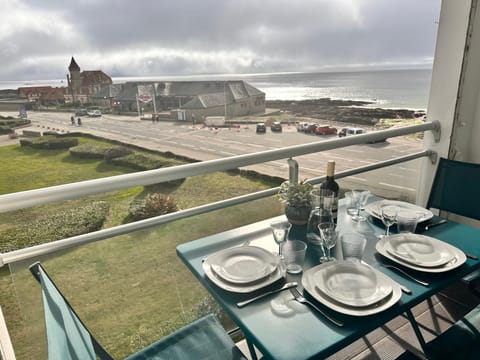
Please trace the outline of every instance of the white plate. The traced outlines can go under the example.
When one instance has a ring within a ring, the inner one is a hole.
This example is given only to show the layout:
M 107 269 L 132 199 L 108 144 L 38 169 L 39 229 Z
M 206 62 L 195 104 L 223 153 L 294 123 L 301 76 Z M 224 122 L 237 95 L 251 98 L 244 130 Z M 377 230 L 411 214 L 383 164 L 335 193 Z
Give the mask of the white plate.
M 210 264 L 208 262 L 208 258 L 202 263 L 202 267 L 206 276 L 217 286 L 222 289 L 230 292 L 239 293 L 250 293 L 272 284 L 285 276 L 285 269 L 279 265 L 274 272 L 263 279 L 256 282 L 244 285 L 240 284 L 235 284 L 228 282 L 224 280 L 212 271 Z
M 380 301 L 392 293 L 392 289 L 391 282 L 384 276 L 377 276 L 378 272 L 374 271 L 371 267 L 362 264 L 349 261 L 334 261 L 325 264 L 315 272 L 312 275 L 316 288 L 337 302 L 354 307 L 363 307 L 372 305 Z
M 392 292 L 381 301 L 369 306 L 361 307 L 353 307 L 338 302 L 326 295 L 316 287 L 314 279 L 314 274 L 329 263 L 325 263 L 311 268 L 304 272 L 302 279 L 302 284 L 305 290 L 316 300 L 326 306 L 340 313 L 355 316 L 365 316 L 375 314 L 383 311 L 389 308 L 395 304 L 400 300 L 402 293 L 400 286 L 385 275 L 374 269 L 371 269 L 376 272 L 378 277 L 382 277 L 389 283 L 392 288 Z
M 446 244 L 430 237 L 411 233 L 401 233 L 399 234 L 391 235 L 386 238 L 385 248 L 388 253 L 404 261 L 420 267 L 436 267 L 444 265 L 449 262 L 454 258 L 455 254 L 451 251 L 450 247 L 445 246 Z
M 376 249 L 380 254 L 393 261 L 399 264 L 412 269 L 423 272 L 434 273 L 439 273 L 449 271 L 454 269 L 460 266 L 466 262 L 466 257 L 464 252 L 455 247 L 451 245 L 434 238 L 430 238 L 434 246 L 445 247 L 449 249 L 448 251 L 453 254 L 453 259 L 449 262 L 441 266 L 435 267 L 429 267 L 419 266 L 415 265 L 410 262 L 405 261 L 387 251 L 388 238 L 386 237 L 378 241 L 376 245 Z
M 396 206 L 400 209 L 405 210 L 409 210 L 418 215 L 419 215 L 418 222 L 422 222 L 433 218 L 433 213 L 429 210 L 414 204 L 409 203 L 401 201 L 389 200 L 381 200 L 371 203 L 367 204 L 365 207 L 365 211 L 370 215 L 376 218 L 381 219 L 381 207 L 385 205 L 391 205 Z
M 224 280 L 236 284 L 249 284 L 261 280 L 274 272 L 278 268 L 279 258 L 268 251 L 262 248 L 254 246 L 242 246 L 240 247 L 228 248 L 213 254 L 209 256 L 207 260 L 210 265 L 213 272 Z

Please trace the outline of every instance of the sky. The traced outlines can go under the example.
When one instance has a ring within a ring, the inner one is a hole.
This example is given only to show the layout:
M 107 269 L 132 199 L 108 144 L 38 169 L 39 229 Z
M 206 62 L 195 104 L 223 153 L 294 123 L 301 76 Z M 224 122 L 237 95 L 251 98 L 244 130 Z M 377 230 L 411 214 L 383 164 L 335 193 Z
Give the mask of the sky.
M 3 15 L 0 24 L 0 80 L 65 79 L 72 55 L 82 70 L 102 70 L 112 77 L 155 77 L 206 74 L 247 74 L 285 72 L 304 72 L 404 68 L 428 68 L 432 66 L 441 0 L 170 0 L 0 0 Z

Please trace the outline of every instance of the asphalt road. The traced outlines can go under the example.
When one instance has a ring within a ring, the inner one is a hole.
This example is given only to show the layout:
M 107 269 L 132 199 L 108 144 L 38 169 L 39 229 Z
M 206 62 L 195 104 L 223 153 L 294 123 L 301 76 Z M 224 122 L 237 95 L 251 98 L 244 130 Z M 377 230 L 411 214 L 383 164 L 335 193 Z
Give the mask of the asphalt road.
M 154 123 L 134 117 L 107 115 L 97 118 L 82 117 L 82 126 L 70 125 L 70 113 L 29 112 L 29 118 L 32 122 L 31 129 L 42 130 L 54 129 L 58 131 L 82 131 L 160 151 L 168 151 L 200 160 L 206 160 L 268 150 L 288 146 L 302 144 L 335 138 L 335 135 L 323 136 L 309 135 L 297 132 L 295 126 L 284 126 L 282 133 L 272 133 L 268 127 L 266 134 L 256 134 L 254 125 L 242 125 L 238 128 L 223 128 L 213 129 L 187 123 L 158 122 Z M 415 152 L 421 150 L 423 142 L 407 137 L 390 138 L 384 143 L 358 145 L 296 157 L 300 170 L 299 178 L 305 179 L 324 175 L 327 160 L 336 160 L 336 171 L 353 168 Z M 339 180 L 341 186 L 367 188 L 379 195 L 410 200 L 415 196 L 420 160 L 408 162 Z M 261 172 L 286 178 L 288 177 L 288 167 L 286 160 L 273 162 L 247 167 Z

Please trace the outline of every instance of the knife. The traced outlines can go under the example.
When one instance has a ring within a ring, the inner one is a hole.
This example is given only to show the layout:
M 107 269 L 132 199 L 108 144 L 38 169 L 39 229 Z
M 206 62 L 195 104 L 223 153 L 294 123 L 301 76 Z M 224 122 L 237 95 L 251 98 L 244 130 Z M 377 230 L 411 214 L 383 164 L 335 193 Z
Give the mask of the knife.
M 250 299 L 243 301 L 237 303 L 237 307 L 241 308 L 255 301 L 265 297 L 272 294 L 297 286 L 297 282 L 290 282 L 285 284 L 281 287 L 267 292 L 259 295 Z
M 432 228 L 436 226 L 441 225 L 447 222 L 447 220 L 445 219 L 443 219 L 436 222 L 426 224 L 424 228 L 423 227 L 423 231 L 427 231 Z

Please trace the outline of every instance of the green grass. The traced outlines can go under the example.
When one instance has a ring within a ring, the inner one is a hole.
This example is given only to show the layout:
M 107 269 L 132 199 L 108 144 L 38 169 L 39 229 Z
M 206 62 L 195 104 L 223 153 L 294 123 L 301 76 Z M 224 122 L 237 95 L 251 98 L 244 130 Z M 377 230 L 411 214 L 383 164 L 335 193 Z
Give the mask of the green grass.
M 202 287 L 176 255 L 175 249 L 177 245 L 197 238 L 229 229 L 280 214 L 281 206 L 275 197 L 177 221 L 149 229 L 89 244 L 40 259 L 92 331 L 115 357 L 121 358 L 162 337 L 198 316 L 200 306 L 205 303 L 207 295 Z M 66 151 L 24 149 L 17 146 L 0 147 L 3 171 L 0 175 L 0 193 L 6 193 L 130 172 L 128 168 L 107 165 L 97 160 L 81 160 L 70 157 Z M 41 300 L 38 286 L 26 269 L 33 259 L 11 266 L 13 276 L 3 267 L 0 272 L 0 299 L 18 359 L 45 359 L 45 340 Z M 270 187 L 260 182 L 225 173 L 215 173 L 189 178 L 179 186 L 165 186 L 162 191 L 172 193 L 182 209 Z M 9 213 L 0 214 L 0 230 L 63 207 L 70 208 L 85 202 L 103 200 L 110 202 L 110 211 L 105 227 L 111 227 L 120 224 L 126 216 L 130 202 L 144 191 L 143 186 Z

